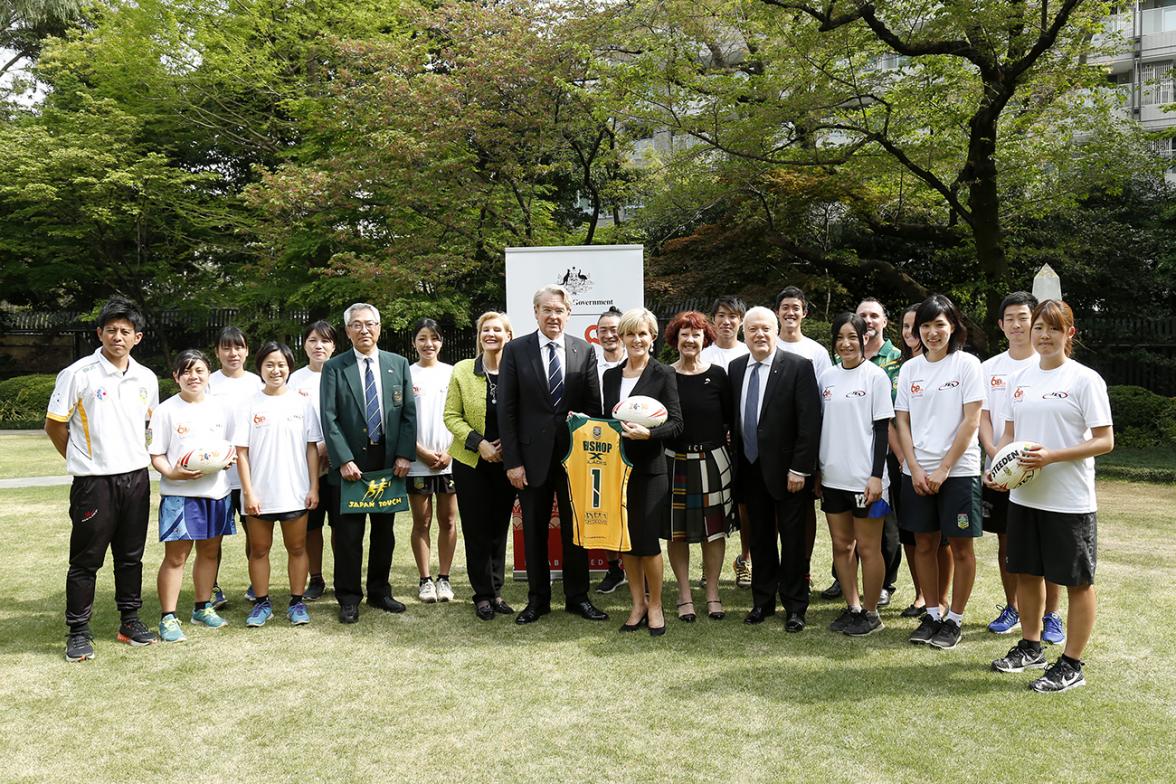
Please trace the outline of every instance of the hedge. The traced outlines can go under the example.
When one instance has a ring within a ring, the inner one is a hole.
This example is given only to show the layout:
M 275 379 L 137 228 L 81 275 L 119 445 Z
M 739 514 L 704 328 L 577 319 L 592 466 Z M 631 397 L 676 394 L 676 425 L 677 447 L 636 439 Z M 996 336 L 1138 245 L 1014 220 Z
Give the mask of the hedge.
M 35 374 L 11 378 L 0 382 L 0 429 L 41 429 L 44 423 L 48 402 L 55 385 L 56 377 L 51 374 Z M 160 399 L 164 400 L 178 392 L 177 384 L 171 378 L 159 379 Z

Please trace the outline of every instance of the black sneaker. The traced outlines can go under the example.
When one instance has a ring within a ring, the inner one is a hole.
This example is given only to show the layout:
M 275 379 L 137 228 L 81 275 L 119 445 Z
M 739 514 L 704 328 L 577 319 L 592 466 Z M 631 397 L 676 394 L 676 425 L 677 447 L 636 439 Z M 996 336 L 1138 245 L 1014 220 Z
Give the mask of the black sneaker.
M 1024 647 L 1019 643 L 1009 650 L 1005 657 L 992 661 L 992 667 L 994 671 L 1009 673 L 1020 673 L 1027 669 L 1043 669 L 1047 666 L 1044 654 L 1040 649 L 1036 650 Z
M 844 632 L 853 622 L 857 615 L 853 610 L 846 608 L 828 627 L 831 632 Z
M 911 644 L 929 644 L 932 638 L 938 633 L 941 623 L 930 616 L 930 614 L 927 614 L 922 617 L 920 624 L 908 639 Z
M 950 619 L 945 619 L 939 624 L 939 628 L 928 642 L 929 645 L 940 649 L 952 649 L 957 645 L 962 635 L 962 631 L 959 625 L 954 621 Z
M 92 635 L 89 631 L 69 632 L 65 654 L 65 660 L 71 662 L 79 662 L 95 658 Z
M 121 623 L 117 636 L 118 641 L 137 647 L 150 645 L 159 641 L 158 635 L 149 629 L 137 618 L 132 618 Z
M 620 586 L 627 584 L 627 577 L 623 570 L 610 568 L 595 590 L 597 593 L 606 594 L 614 592 Z
M 1029 688 L 1040 693 L 1053 693 L 1062 692 L 1086 685 L 1082 668 L 1076 668 L 1065 659 L 1060 657 L 1042 676 L 1031 683 Z
M 820 598 L 827 600 L 834 600 L 841 597 L 843 594 L 839 581 L 835 580 L 830 586 L 820 592 Z
M 311 579 L 304 593 L 303 597 L 304 601 L 310 602 L 315 601 L 323 596 L 325 592 L 325 581 Z
M 856 615 L 849 625 L 843 632 L 847 635 L 857 637 L 863 637 L 884 628 L 884 626 L 877 612 L 871 611 L 864 611 Z
M 900 617 L 907 618 L 922 618 L 927 613 L 925 606 L 918 606 L 913 603 L 900 613 Z

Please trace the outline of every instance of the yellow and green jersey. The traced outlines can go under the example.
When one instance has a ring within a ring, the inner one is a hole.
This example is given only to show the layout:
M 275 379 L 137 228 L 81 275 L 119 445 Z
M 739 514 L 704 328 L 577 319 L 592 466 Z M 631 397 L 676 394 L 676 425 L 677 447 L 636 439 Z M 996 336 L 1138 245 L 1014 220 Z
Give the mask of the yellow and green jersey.
M 569 419 L 570 447 L 563 460 L 568 479 L 573 518 L 574 544 L 589 549 L 601 549 L 626 553 L 631 549 L 627 516 L 627 484 L 633 467 L 624 452 L 620 423 L 616 420 L 593 418 L 577 415 Z

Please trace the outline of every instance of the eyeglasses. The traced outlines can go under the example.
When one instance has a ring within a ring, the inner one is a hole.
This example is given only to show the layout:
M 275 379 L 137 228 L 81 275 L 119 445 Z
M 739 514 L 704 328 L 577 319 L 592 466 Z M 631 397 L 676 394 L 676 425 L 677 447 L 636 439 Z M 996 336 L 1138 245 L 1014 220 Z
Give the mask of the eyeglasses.
M 370 331 L 374 331 L 379 327 L 380 323 L 376 321 L 367 321 L 363 322 L 355 321 L 347 325 L 349 329 L 357 332 Z

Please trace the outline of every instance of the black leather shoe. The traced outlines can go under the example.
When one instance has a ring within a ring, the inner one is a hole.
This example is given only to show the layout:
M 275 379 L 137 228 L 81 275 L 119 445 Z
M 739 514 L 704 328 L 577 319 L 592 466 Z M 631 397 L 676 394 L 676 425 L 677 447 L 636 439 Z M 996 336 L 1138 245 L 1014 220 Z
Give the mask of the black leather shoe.
M 497 598 L 492 604 L 494 612 L 500 614 L 514 614 L 515 612 L 512 607 L 501 598 Z
M 762 623 L 768 617 L 774 615 L 775 610 L 766 610 L 764 607 L 755 607 L 745 616 L 744 621 L 745 624 L 753 625 Z
M 366 603 L 375 608 L 392 613 L 404 613 L 407 607 L 402 603 L 390 596 L 374 598 L 369 598 Z
M 524 625 L 534 623 L 538 621 L 540 617 L 549 613 L 550 609 L 529 604 L 515 617 L 515 624 Z
M 608 614 L 598 609 L 589 601 L 585 599 L 573 605 L 570 605 L 565 608 L 567 612 L 577 615 L 587 620 L 594 621 L 604 621 L 608 619 Z
M 627 624 L 629 623 L 622 624 L 618 631 L 627 633 L 628 632 L 634 632 L 638 630 L 647 623 L 647 616 L 643 616 L 634 624 Z
M 353 624 L 358 622 L 359 612 L 357 605 L 340 605 L 338 615 L 340 623 L 347 624 Z
M 494 619 L 496 614 L 494 607 L 489 601 L 479 601 L 475 607 L 475 614 L 478 619 L 484 621 L 489 621 Z
M 785 631 L 791 633 L 798 633 L 804 630 L 806 625 L 805 618 L 802 613 L 794 612 L 789 612 L 785 624 Z
M 649 633 L 651 637 L 657 637 L 661 636 L 665 634 L 667 629 L 666 625 L 663 621 L 663 625 L 659 627 L 648 626 Z

